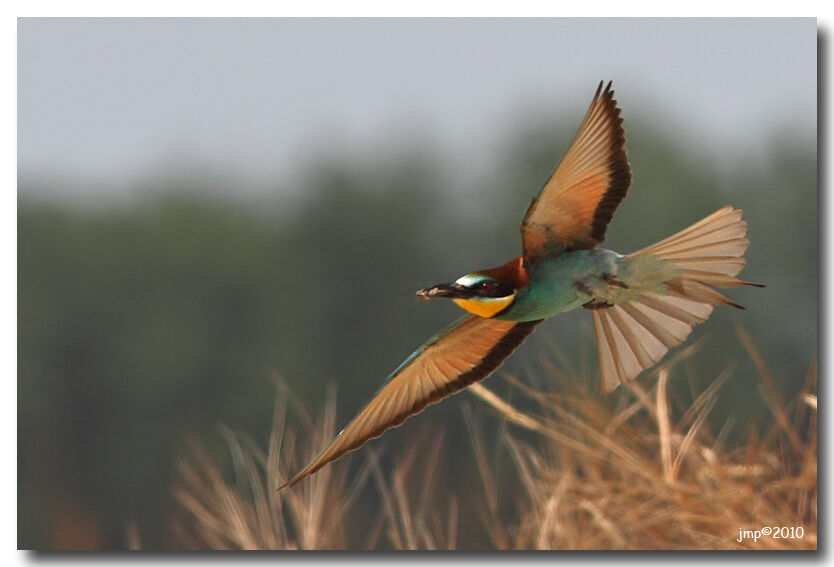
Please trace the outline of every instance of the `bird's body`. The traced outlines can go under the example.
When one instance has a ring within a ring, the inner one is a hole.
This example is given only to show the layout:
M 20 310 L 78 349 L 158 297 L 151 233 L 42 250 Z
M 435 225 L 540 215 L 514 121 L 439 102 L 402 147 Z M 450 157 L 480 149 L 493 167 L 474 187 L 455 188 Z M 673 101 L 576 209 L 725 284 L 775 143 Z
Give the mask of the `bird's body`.
M 744 265 L 743 255 L 749 244 L 740 210 L 726 206 L 680 232 L 642 250 L 624 255 L 599 247 L 612 216 L 631 184 L 631 174 L 624 147 L 624 130 L 610 83 L 603 92 L 601 83 L 571 147 L 530 206 L 521 225 L 523 254 L 500 267 L 468 273 L 454 282 L 432 286 L 417 292 L 421 298 L 447 297 L 469 313 L 425 342 L 388 377 L 379 390 L 338 436 L 301 471 L 282 486 L 293 484 L 431 404 L 491 374 L 542 320 L 581 307 L 591 311 L 596 329 L 602 388 L 609 392 L 655 365 L 671 349 L 685 341 L 694 326 L 706 320 L 716 304 L 738 307 L 714 288 L 752 285 L 735 277 Z
M 513 321 L 530 321 L 546 319 L 555 315 L 581 307 L 596 297 L 608 296 L 612 285 L 605 281 L 604 276 L 616 277 L 619 271 L 621 256 L 612 251 L 603 249 L 574 250 L 544 259 L 528 268 L 529 284 L 519 289 L 512 305 L 504 312 L 497 314 L 496 318 Z

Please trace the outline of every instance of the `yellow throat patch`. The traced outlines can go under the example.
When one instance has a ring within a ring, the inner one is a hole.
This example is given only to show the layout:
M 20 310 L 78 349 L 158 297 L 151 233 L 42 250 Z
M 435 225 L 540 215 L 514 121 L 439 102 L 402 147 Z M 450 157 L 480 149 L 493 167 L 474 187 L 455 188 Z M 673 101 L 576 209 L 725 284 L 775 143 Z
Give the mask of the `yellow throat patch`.
M 496 298 L 484 298 L 486 297 L 464 299 L 454 298 L 453 300 L 458 306 L 471 313 L 484 318 L 490 318 L 504 309 L 511 304 L 514 298 L 515 294 L 509 296 Z

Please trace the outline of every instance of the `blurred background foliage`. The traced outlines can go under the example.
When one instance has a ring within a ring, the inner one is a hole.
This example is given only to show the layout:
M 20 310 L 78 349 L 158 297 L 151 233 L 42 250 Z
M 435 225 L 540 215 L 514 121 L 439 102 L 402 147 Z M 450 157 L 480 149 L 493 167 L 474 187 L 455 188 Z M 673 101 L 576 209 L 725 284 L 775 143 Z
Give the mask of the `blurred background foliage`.
M 482 170 L 469 171 L 466 163 L 449 163 L 422 143 L 407 151 L 345 157 L 331 150 L 313 159 L 302 184 L 289 193 L 276 179 L 274 201 L 253 203 L 234 199 L 233 175 L 221 175 L 217 166 L 136 180 L 153 186 L 154 197 L 90 208 L 26 195 L 60 193 L 60 180 L 23 176 L 19 187 L 18 250 L 19 546 L 24 548 L 124 547 L 128 531 L 136 531 L 147 549 L 172 546 L 174 462 L 195 438 L 220 454 L 224 443 L 216 428 L 221 422 L 266 443 L 276 395 L 274 379 L 280 377 L 312 412 L 320 410 L 329 384 L 337 387 L 339 424 L 344 424 L 413 348 L 459 314 L 453 304 L 416 301 L 414 291 L 476 269 L 498 265 L 520 253 L 519 224 L 529 202 L 569 143 L 577 121 L 574 110 L 521 121 Z M 757 391 L 755 372 L 736 335 L 737 324 L 748 330 L 785 397 L 799 391 L 817 350 L 817 148 L 784 132 L 775 132 L 765 160 L 738 151 L 722 170 L 689 149 L 686 138 L 661 132 L 627 117 L 628 150 L 636 181 L 610 226 L 606 246 L 625 253 L 657 241 L 729 203 L 744 210 L 752 243 L 743 277 L 767 288 L 730 290 L 729 295 L 748 310 L 721 309 L 692 335 L 702 345 L 670 382 L 686 397 L 691 383 L 707 386 L 730 364 L 736 368 L 711 416 L 719 426 L 732 417 L 735 433 L 763 426 L 772 419 Z M 500 391 L 504 372 L 529 380 L 547 381 L 551 365 L 584 381 L 595 372 L 596 356 L 590 316 L 576 311 L 545 323 L 487 385 Z M 435 407 L 370 445 L 386 459 L 397 454 L 396 447 L 419 445 L 442 432 L 441 461 L 450 494 L 458 495 L 464 519 L 474 461 L 462 409 L 479 401 L 464 393 Z M 461 522 L 461 545 L 477 546 L 479 526 Z M 497 428 L 497 420 L 483 416 L 480 424 Z

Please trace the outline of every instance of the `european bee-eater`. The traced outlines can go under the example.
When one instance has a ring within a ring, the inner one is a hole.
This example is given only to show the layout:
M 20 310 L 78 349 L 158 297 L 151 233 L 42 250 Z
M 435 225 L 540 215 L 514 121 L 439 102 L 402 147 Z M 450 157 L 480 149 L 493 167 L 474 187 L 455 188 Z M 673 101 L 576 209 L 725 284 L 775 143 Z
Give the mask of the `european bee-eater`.
M 523 255 L 499 267 L 468 273 L 452 283 L 439 284 L 417 291 L 419 298 L 446 297 L 470 313 L 441 331 L 416 350 L 390 375 L 376 394 L 330 444 L 284 486 L 290 486 L 437 401 L 489 376 L 541 321 L 556 314 L 582 307 L 591 311 L 596 329 L 602 387 L 609 392 L 657 363 L 672 348 L 684 342 L 695 325 L 706 320 L 716 304 L 741 308 L 713 288 L 755 285 L 735 278 L 745 264 L 743 256 L 749 244 L 741 211 L 727 206 L 663 241 L 626 256 L 600 247 L 608 224 L 631 184 L 631 173 L 624 146 L 626 138 L 610 81 L 603 92 L 601 82 L 576 136 L 565 155 L 530 206 L 521 225 Z

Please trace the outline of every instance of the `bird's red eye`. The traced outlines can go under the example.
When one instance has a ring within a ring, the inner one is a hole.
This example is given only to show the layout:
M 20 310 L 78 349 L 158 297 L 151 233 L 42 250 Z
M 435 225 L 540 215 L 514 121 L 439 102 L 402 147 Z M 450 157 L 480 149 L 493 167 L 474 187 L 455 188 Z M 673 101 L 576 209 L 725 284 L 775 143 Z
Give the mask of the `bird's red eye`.
M 491 290 L 493 286 L 492 282 L 485 281 L 478 283 L 478 288 L 483 291 L 489 291 Z

